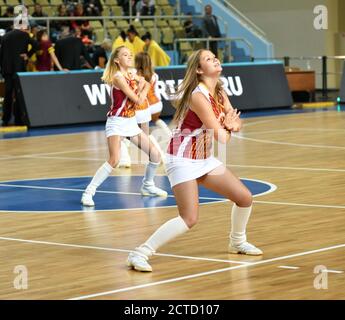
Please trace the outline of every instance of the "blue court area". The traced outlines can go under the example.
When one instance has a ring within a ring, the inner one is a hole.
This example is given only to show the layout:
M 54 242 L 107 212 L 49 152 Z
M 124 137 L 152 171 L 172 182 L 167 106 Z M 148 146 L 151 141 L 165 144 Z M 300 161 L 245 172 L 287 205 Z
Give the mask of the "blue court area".
M 80 212 L 86 210 L 80 203 L 80 199 L 83 191 L 90 181 L 92 177 L 72 177 L 70 178 L 36 179 L 28 180 L 21 180 L 5 182 L 0 182 L 0 211 L 31 212 L 56 212 L 75 211 Z M 96 204 L 95 211 L 107 210 L 105 211 L 175 206 L 176 204 L 167 176 L 159 176 L 155 177 L 156 185 L 168 191 L 169 196 L 167 198 L 157 197 L 145 197 L 140 194 L 142 176 L 110 176 L 102 185 L 98 190 L 94 198 Z M 275 190 L 275 186 L 267 182 L 255 180 L 242 179 L 243 183 L 249 188 L 254 195 L 261 195 Z M 202 187 L 199 190 L 200 203 L 208 203 L 220 201 L 224 201 L 223 197 Z

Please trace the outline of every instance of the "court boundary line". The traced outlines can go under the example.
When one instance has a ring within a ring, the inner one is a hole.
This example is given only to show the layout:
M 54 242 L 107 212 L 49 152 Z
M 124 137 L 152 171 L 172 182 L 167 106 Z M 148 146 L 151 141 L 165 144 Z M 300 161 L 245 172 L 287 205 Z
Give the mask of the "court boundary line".
M 224 268 L 203 272 L 185 276 L 173 278 L 155 282 L 134 286 L 117 289 L 110 291 L 103 292 L 75 297 L 66 300 L 81 300 L 103 296 L 124 292 L 133 291 L 139 289 L 156 286 L 158 285 L 177 282 L 215 274 L 240 269 L 246 267 L 250 267 L 259 265 L 266 264 L 277 261 L 298 257 L 310 254 L 322 252 L 335 249 L 344 248 L 345 244 L 341 244 L 308 251 L 282 256 L 264 260 L 253 262 L 247 265 L 242 265 Z
M 0 240 L 7 241 L 20 242 L 33 244 L 37 244 L 55 246 L 75 248 L 84 249 L 89 249 L 103 251 L 107 251 L 124 253 L 128 253 L 133 252 L 133 250 L 116 248 L 104 247 L 95 246 L 89 245 L 83 245 L 63 243 L 46 241 L 39 240 L 21 239 L 17 238 L 5 237 L 0 236 Z M 181 255 L 170 254 L 166 253 L 154 253 L 154 256 L 170 257 L 175 258 L 190 260 L 203 261 L 214 262 L 229 263 L 242 265 L 246 265 L 251 264 L 251 262 L 245 261 L 225 259 L 221 259 L 201 257 Z
M 284 142 L 276 141 L 264 139 L 256 139 L 247 137 L 243 135 L 233 134 L 232 136 L 238 139 L 243 140 L 266 144 L 274 144 L 281 145 L 298 147 L 313 148 L 318 148 L 323 149 L 321 148 L 328 149 L 341 150 L 345 150 L 345 146 L 337 146 L 321 145 L 303 144 Z

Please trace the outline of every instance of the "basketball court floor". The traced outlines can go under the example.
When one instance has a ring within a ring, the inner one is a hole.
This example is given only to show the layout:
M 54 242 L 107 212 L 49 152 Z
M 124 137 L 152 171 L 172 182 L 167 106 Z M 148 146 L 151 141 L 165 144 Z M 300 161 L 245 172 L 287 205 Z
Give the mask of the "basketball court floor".
M 142 242 L 165 221 L 177 215 L 178 211 L 162 165 L 159 169 L 155 184 L 169 191 L 168 198 L 147 198 L 140 195 L 139 188 L 144 170 L 144 164 L 133 164 L 130 169 L 115 169 L 112 175 L 100 188 L 95 197 L 96 208 L 84 209 L 80 204 L 81 194 L 95 172 L 108 156 L 103 125 L 31 130 L 27 133 L 3 135 L 0 140 L 0 299 L 256 299 L 345 299 L 345 119 L 345 113 L 342 107 L 312 110 L 277 111 L 245 114 L 243 131 L 232 137 L 226 161 L 228 167 L 240 177 L 254 195 L 254 208 L 248 227 L 248 240 L 265 251 L 262 257 L 227 254 L 231 203 L 215 193 L 200 188 L 200 217 L 198 225 L 181 237 L 161 248 L 151 260 L 153 273 L 139 273 L 128 269 L 125 262 L 129 251 Z M 132 145 L 131 154 L 137 152 Z

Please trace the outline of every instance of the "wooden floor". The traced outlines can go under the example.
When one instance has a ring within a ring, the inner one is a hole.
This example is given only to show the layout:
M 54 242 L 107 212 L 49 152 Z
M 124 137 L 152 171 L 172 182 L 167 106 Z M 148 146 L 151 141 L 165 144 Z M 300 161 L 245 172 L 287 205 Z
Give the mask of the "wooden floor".
M 231 203 L 225 202 L 201 205 L 199 223 L 193 230 L 160 249 L 159 254 L 151 259 L 154 273 L 138 273 L 127 269 L 125 262 L 128 252 L 143 241 L 163 222 L 177 215 L 177 207 L 97 212 L 62 212 L 39 213 L 0 212 L 0 299 L 256 299 L 345 299 L 345 112 L 328 111 L 246 119 L 244 131 L 232 139 L 228 165 L 239 177 L 267 181 L 277 186 L 277 191 L 255 198 L 254 209 L 248 228 L 248 239 L 264 251 L 264 257 L 251 257 L 227 254 Z M 61 177 L 92 176 L 107 154 L 103 131 L 76 134 L 47 136 L 13 140 L 0 140 L 0 181 Z M 28 272 L 28 289 L 14 289 L 15 266 L 25 266 Z M 129 169 L 115 169 L 113 175 L 143 174 L 143 165 L 136 165 Z M 323 266 L 329 272 L 313 273 L 318 266 Z M 327 288 L 317 289 L 314 284 L 322 284 Z M 164 174 L 162 166 L 159 173 Z

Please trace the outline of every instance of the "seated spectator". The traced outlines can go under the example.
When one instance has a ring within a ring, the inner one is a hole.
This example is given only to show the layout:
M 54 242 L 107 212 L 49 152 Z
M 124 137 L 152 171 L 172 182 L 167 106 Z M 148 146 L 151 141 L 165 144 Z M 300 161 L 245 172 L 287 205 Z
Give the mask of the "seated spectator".
M 51 71 L 53 66 L 52 63 L 54 63 L 59 70 L 62 71 L 68 71 L 68 69 L 63 69 L 58 60 L 55 54 L 55 51 L 51 41 L 50 42 L 48 34 L 46 30 L 40 30 L 37 34 L 37 40 L 39 44 L 39 48 L 37 52 L 36 51 L 37 60 L 36 65 L 37 71 Z
M 142 38 L 142 39 L 145 43 L 144 51 L 148 53 L 152 61 L 152 63 L 154 67 L 163 66 L 168 66 L 170 63 L 170 58 L 164 50 L 160 47 L 156 41 L 152 40 L 151 34 L 148 31 Z
M 84 5 L 85 15 L 88 16 L 100 16 L 102 11 L 103 11 L 103 8 L 101 3 L 100 0 L 84 0 Z
M 71 22 L 71 25 L 74 30 L 76 30 L 76 28 L 79 28 L 87 34 L 89 38 L 92 38 L 92 29 L 90 25 L 88 20 L 75 20 Z M 82 4 L 80 3 L 78 3 L 75 8 L 73 16 L 78 17 L 84 17 L 85 15 L 84 9 Z
M 0 21 L 0 29 L 4 29 L 6 32 L 11 30 L 12 28 L 13 30 L 13 22 L 11 21 Z M 14 17 L 14 7 L 12 6 L 8 6 L 4 15 L 2 15 L 2 18 L 10 18 Z
M 61 32 L 63 26 L 70 26 L 70 21 L 66 20 L 55 20 L 51 21 L 51 28 L 54 28 L 57 32 Z M 58 17 L 70 17 L 71 15 L 67 10 L 67 8 L 65 4 L 62 4 L 58 6 L 57 18 Z
M 42 8 L 40 4 L 36 3 L 34 7 L 34 12 L 32 13 L 32 17 L 36 17 L 34 18 L 41 17 L 47 17 L 47 15 L 43 13 Z M 45 27 L 47 23 L 46 20 L 35 20 L 35 21 L 38 25 L 43 26 Z
M 153 16 L 155 12 L 155 1 L 153 0 L 139 0 L 136 5 L 136 20 L 139 20 L 140 16 Z
M 122 0 L 117 3 L 122 7 L 124 15 L 125 16 L 130 16 L 130 8 L 129 6 L 131 5 L 132 12 L 132 16 L 136 16 L 137 12 L 136 9 L 136 5 L 138 0 Z
M 56 42 L 55 47 L 55 52 L 58 59 L 62 67 L 71 70 L 79 70 L 85 67 L 90 69 L 94 69 L 93 63 L 81 39 L 77 38 L 73 29 L 71 33 L 68 27 L 63 27 L 60 39 Z
M 94 68 L 105 68 L 105 67 L 110 56 L 112 51 L 112 42 L 110 39 L 106 39 L 102 42 L 101 46 L 96 49 L 93 55 L 93 58 L 94 64 L 96 67 Z
M 187 38 L 200 38 L 203 36 L 203 32 L 202 31 L 198 26 L 194 25 L 191 13 L 190 12 L 186 14 L 189 15 L 189 18 L 185 21 L 183 26 L 184 26 Z
M 141 40 L 134 26 L 130 25 L 129 29 L 127 31 L 127 36 L 128 40 L 133 46 L 133 55 L 135 55 L 140 52 L 143 52 L 145 44 L 143 40 Z

